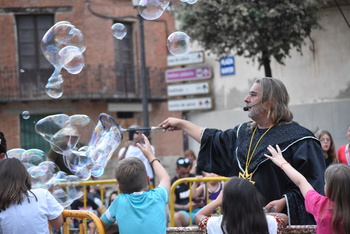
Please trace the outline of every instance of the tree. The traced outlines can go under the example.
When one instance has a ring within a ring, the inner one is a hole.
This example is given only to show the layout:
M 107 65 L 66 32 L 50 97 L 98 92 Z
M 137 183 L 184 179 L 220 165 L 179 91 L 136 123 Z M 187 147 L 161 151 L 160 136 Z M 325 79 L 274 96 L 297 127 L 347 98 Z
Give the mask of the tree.
M 265 75 L 271 77 L 272 73 L 270 65 L 271 57 L 274 57 L 278 63 L 284 64 L 283 60 L 286 56 L 290 57 L 290 50 L 294 47 L 300 52 L 305 39 L 310 35 L 312 29 L 320 27 L 316 13 L 320 8 L 323 0 L 217 0 L 202 0 L 193 5 L 185 4 L 181 4 L 178 13 L 178 18 L 181 23 L 181 29 L 189 35 L 192 39 L 197 40 L 202 47 L 220 57 L 226 56 L 233 50 L 238 55 L 258 61 L 259 67 L 263 66 L 265 70 Z

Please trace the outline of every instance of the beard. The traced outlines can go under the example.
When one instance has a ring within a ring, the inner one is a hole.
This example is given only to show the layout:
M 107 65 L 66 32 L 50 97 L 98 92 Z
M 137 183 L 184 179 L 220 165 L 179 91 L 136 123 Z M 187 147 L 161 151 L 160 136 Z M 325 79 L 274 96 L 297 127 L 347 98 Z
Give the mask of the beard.
M 252 108 L 251 108 L 248 114 L 248 117 L 254 120 L 254 116 L 255 117 L 259 115 L 264 112 L 266 111 L 261 107 L 257 106 Z

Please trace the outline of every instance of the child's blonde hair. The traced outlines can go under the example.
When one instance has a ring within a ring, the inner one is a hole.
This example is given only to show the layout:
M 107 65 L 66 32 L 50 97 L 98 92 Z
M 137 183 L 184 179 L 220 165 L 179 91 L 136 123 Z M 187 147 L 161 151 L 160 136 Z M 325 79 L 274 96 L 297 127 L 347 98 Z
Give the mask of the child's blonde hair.
M 141 160 L 135 157 L 130 157 L 119 161 L 117 166 L 115 169 L 115 177 L 118 182 L 121 192 L 129 194 L 134 192 L 138 192 L 146 189 L 148 185 L 147 182 L 147 174 L 145 166 Z

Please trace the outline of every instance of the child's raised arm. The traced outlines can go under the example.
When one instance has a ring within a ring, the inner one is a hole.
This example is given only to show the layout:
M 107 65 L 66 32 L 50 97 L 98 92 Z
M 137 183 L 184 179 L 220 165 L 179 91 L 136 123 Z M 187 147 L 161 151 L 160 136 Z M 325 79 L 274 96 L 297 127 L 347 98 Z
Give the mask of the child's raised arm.
M 267 148 L 272 155 L 272 156 L 265 154 L 265 157 L 269 158 L 269 159 L 283 170 L 286 174 L 299 188 L 303 195 L 304 198 L 307 192 L 308 191 L 313 189 L 313 188 L 303 175 L 296 170 L 283 158 L 282 153 L 278 145 L 276 145 L 277 151 L 270 145 Z
M 145 143 L 145 146 L 143 146 L 139 143 L 137 143 L 138 148 L 140 149 L 151 164 L 154 170 L 157 177 L 159 178 L 160 182 L 158 186 L 165 186 L 169 191 L 170 187 L 170 177 L 167 172 L 161 164 L 158 158 L 157 160 L 153 153 L 151 147 L 151 145 L 147 137 L 143 134 L 142 135 L 143 139 Z

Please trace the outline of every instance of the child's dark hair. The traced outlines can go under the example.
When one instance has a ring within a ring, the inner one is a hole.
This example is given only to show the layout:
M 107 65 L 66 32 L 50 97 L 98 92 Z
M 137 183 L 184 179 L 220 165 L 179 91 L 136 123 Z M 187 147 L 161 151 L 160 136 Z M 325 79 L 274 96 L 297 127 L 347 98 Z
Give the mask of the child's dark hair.
M 3 133 L 1 131 L 0 133 L 0 153 L 6 153 L 7 151 L 7 145 L 5 137 Z
M 30 203 L 28 196 L 31 188 L 31 176 L 27 171 L 24 165 L 16 158 L 8 158 L 8 159 L 0 161 L 0 212 L 7 209 L 12 205 L 22 204 L 23 200 L 26 197 Z M 35 197 L 37 196 L 32 193 Z
M 221 225 L 221 228 L 224 234 L 232 234 L 236 233 L 245 234 L 268 234 L 268 227 L 265 214 L 263 210 L 264 200 L 262 196 L 254 186 L 254 185 L 247 180 L 237 177 L 233 177 L 226 182 L 224 187 L 223 194 L 222 211 L 223 217 Z
M 332 164 L 325 170 L 326 195 L 330 200 L 334 202 L 332 219 L 331 223 L 332 229 L 332 233 L 350 233 L 350 201 L 349 197 L 350 191 L 350 166 L 344 164 L 338 163 L 340 164 Z M 341 227 L 342 231 L 338 229 Z

